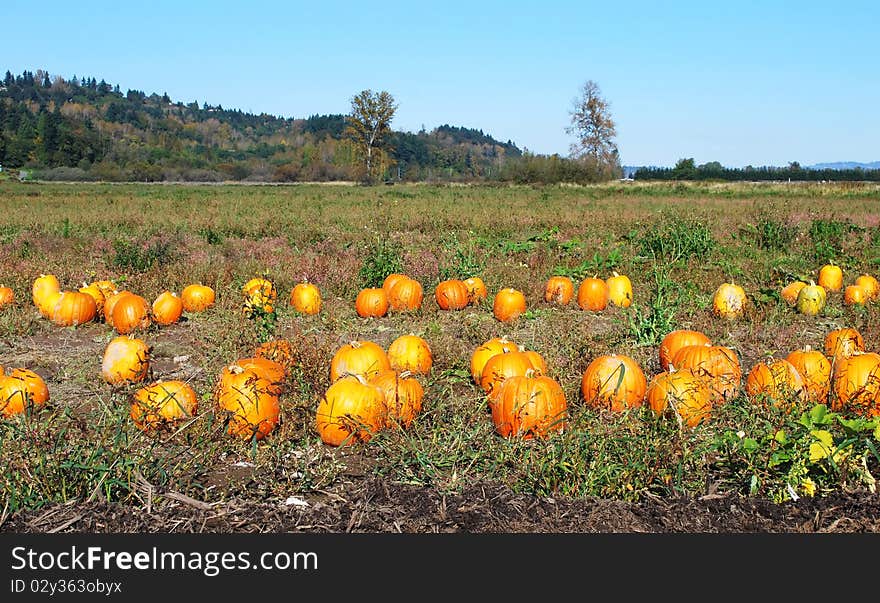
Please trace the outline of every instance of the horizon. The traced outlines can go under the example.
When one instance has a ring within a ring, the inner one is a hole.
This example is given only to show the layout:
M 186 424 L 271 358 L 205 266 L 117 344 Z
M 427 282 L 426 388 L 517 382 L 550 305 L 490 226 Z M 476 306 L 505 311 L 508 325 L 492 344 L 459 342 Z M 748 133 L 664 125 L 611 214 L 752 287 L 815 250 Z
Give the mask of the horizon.
M 880 122 L 868 117 L 880 90 L 880 82 L 864 75 L 872 71 L 871 24 L 880 18 L 879 6 L 860 1 L 834 14 L 817 2 L 800 3 L 796 14 L 780 2 L 708 8 L 692 1 L 661 7 L 638 0 L 619 8 L 558 2 L 539 7 L 514 7 L 496 2 L 417 7 L 392 2 L 378 15 L 344 17 L 351 5 L 334 1 L 319 8 L 301 3 L 255 3 L 247 13 L 224 11 L 231 3 L 217 2 L 179 6 L 165 1 L 155 2 L 145 14 L 128 6 L 94 2 L 98 7 L 86 21 L 84 8 L 50 1 L 39 19 L 40 44 L 34 44 L 32 28 L 10 28 L 0 44 L 10 72 L 45 70 L 53 77 L 94 77 L 126 89 L 169 95 L 174 102 L 208 104 L 250 113 L 300 119 L 313 115 L 348 114 L 351 97 L 363 89 L 388 90 L 399 104 L 392 128 L 412 133 L 445 125 L 475 129 L 535 154 L 568 156 L 573 137 L 565 132 L 572 100 L 585 79 L 597 81 L 616 123 L 621 165 L 671 167 L 681 158 L 693 158 L 697 164 L 717 161 L 726 167 L 803 165 L 876 162 Z M 26 22 L 34 17 L 29 5 L 14 0 L 5 12 L 10 22 Z M 120 31 L 136 43 L 117 43 Z M 360 41 L 364 31 L 371 33 L 366 47 Z

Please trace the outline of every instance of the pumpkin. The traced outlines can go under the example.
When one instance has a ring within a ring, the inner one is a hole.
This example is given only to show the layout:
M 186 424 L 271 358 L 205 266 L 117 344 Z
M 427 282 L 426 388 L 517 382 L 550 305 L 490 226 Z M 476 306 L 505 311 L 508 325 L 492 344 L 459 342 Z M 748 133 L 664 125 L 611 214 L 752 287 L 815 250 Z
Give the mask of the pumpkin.
M 867 292 L 861 285 L 848 285 L 844 290 L 844 304 L 848 306 L 864 306 L 869 301 Z
M 713 311 L 716 316 L 731 319 L 741 316 L 744 312 L 747 301 L 746 294 L 742 287 L 731 282 L 732 283 L 722 283 L 717 289 L 713 297 Z
M 532 370 L 527 370 L 524 376 L 513 376 L 505 380 L 497 396 L 490 404 L 493 422 L 496 432 L 504 437 L 543 438 L 555 431 L 562 431 L 565 426 L 567 411 L 567 402 L 560 384 L 552 378 L 538 374 Z
M 315 285 L 307 282 L 299 283 L 292 289 L 290 297 L 290 303 L 297 312 L 306 315 L 315 315 L 320 312 L 322 305 L 322 300 L 319 288 Z
M 659 347 L 659 362 L 660 366 L 663 371 L 668 371 L 673 358 L 680 348 L 690 345 L 703 345 L 711 343 L 709 337 L 700 331 L 685 329 L 681 329 L 670 332 L 663 338 Z
M 806 346 L 802 349 L 790 352 L 786 358 L 797 370 L 804 382 L 806 398 L 817 403 L 827 403 L 830 389 L 832 368 L 829 360 L 821 351 L 812 349 L 811 346 Z
M 841 357 L 836 361 L 832 380 L 831 409 L 835 411 L 848 411 L 871 417 L 880 416 L 880 354 L 869 352 L 854 352 L 853 355 Z
M 570 278 L 563 276 L 554 276 L 549 278 L 545 286 L 544 298 L 546 302 L 564 306 L 570 302 L 574 295 L 574 284 Z
M 496 319 L 502 322 L 508 322 L 516 320 L 522 314 L 526 311 L 526 300 L 523 293 L 513 288 L 506 288 L 499 291 L 494 298 L 493 309 L 493 314 Z
M 470 302 L 467 287 L 462 280 L 453 279 L 439 282 L 435 289 L 435 298 L 438 305 L 442 310 L 460 310 L 466 307 Z
M 842 286 L 843 278 L 842 269 L 831 261 L 830 263 L 823 266 L 820 269 L 817 282 L 819 286 L 823 287 L 826 291 L 839 291 Z
M 46 318 L 50 316 L 61 290 L 60 284 L 56 276 L 52 274 L 42 274 L 34 280 L 32 287 L 32 298 L 35 305 Z
M 152 318 L 157 324 L 165 326 L 178 322 L 183 312 L 183 303 L 180 297 L 175 293 L 166 290 L 159 294 L 153 302 L 151 306 Z
M 774 406 L 782 406 L 795 401 L 806 399 L 806 384 L 795 366 L 784 358 L 756 363 L 749 372 L 746 378 L 746 392 L 751 401 L 770 400 Z
M 102 293 L 105 299 L 107 298 L 117 291 L 118 288 L 112 281 L 104 279 L 106 280 L 101 280 L 95 281 L 91 284 L 98 288 Z
M 265 358 L 273 361 L 279 364 L 288 372 L 293 365 L 295 361 L 292 345 L 289 340 L 283 339 L 274 339 L 262 343 L 254 350 L 254 358 Z
M 87 294 L 76 291 L 64 291 L 60 296 L 51 315 L 51 319 L 54 324 L 61 326 L 74 326 L 92 321 L 96 317 L 97 311 L 96 304 L 93 297 Z
M 653 377 L 646 391 L 646 402 L 657 417 L 661 416 L 667 412 L 671 412 L 686 426 L 692 428 L 709 419 L 711 414 L 712 406 L 712 394 L 706 381 L 689 369 L 678 370 L 671 368 L 666 371 L 658 374 Z
M 45 383 L 37 384 L 34 378 L 29 379 L 17 376 L 13 370 L 9 375 L 0 376 L 0 415 L 7 417 L 26 413 L 40 406 L 43 406 L 48 399 L 48 390 L 45 386 Z
M 647 385 L 645 376 L 640 366 L 631 358 L 624 355 L 612 354 L 597 357 L 590 362 L 582 375 L 581 391 L 584 401 L 592 407 L 608 409 L 617 412 L 629 407 L 638 407 L 642 405 L 646 392 Z
M 535 369 L 531 358 L 520 349 L 495 355 L 488 359 L 483 369 L 480 380 L 480 386 L 491 398 L 498 394 L 504 380 L 513 376 L 524 376 L 526 371 Z
M 380 288 L 364 288 L 358 294 L 356 298 L 355 305 L 356 311 L 358 315 L 365 318 L 372 317 L 382 317 L 386 315 L 389 308 L 389 304 L 387 296 L 384 290 Z
M 611 276 L 606 281 L 608 289 L 608 298 L 610 302 L 619 307 L 628 307 L 632 304 L 633 298 L 633 293 L 631 281 L 626 275 L 621 275 L 614 271 Z
M 318 404 L 315 424 L 317 432 L 324 443 L 335 446 L 359 441 L 368 442 L 376 432 L 385 427 L 387 410 L 383 390 L 366 382 L 363 378 L 349 376 L 338 380 L 330 386 Z
M 477 304 L 484 300 L 488 297 L 488 291 L 484 282 L 480 277 L 469 277 L 463 281 L 467 289 L 469 303 L 473 305 Z
M 330 363 L 330 381 L 333 382 L 346 375 L 362 375 L 367 381 L 381 371 L 391 368 L 389 359 L 384 349 L 374 342 L 367 340 L 357 340 L 341 346 L 335 353 Z
M 184 311 L 189 312 L 203 312 L 215 304 L 215 292 L 211 287 L 200 284 L 191 284 L 182 289 L 181 296 Z
M 34 405 L 43 405 L 49 400 L 50 396 L 47 385 L 42 377 L 34 371 L 23 368 L 14 368 L 4 376 L 13 378 L 22 382 L 29 398 L 30 402 Z
M 418 310 L 421 306 L 423 299 L 423 290 L 422 286 L 417 280 L 410 278 L 398 279 L 392 286 L 387 293 L 388 301 L 390 309 L 396 311 L 411 311 Z
M 486 363 L 491 357 L 497 354 L 513 351 L 517 351 L 518 347 L 515 343 L 504 338 L 493 338 L 477 347 L 471 357 L 470 365 L 472 378 L 476 384 L 480 384 L 482 373 Z
M 609 300 L 609 289 L 606 281 L 595 277 L 588 277 L 583 280 L 578 288 L 577 301 L 580 308 L 589 311 L 601 311 L 605 309 Z
M 398 282 L 410 278 L 406 275 L 401 273 L 392 273 L 387 276 L 383 281 L 382 287 L 388 296 L 392 287 Z
M 249 357 L 245 358 L 240 358 L 233 363 L 234 366 L 238 366 L 246 370 L 250 370 L 256 373 L 268 383 L 267 387 L 267 391 L 274 395 L 281 395 L 284 390 L 284 382 L 286 378 L 286 371 L 283 366 L 279 363 L 264 357 Z M 230 367 L 226 367 L 223 371 L 228 371 Z
M 802 281 L 793 281 L 781 289 L 781 296 L 788 305 L 792 307 L 796 306 L 798 295 L 800 290 L 807 286 L 807 283 Z
M 254 371 L 231 365 L 230 374 L 216 391 L 216 399 L 219 410 L 225 414 L 228 420 L 227 433 L 240 438 L 261 440 L 277 426 L 280 420 L 280 404 L 279 397 L 272 393 L 274 385 Z
M 120 291 L 115 291 L 105 298 L 105 302 L 103 307 L 103 311 L 105 322 L 111 326 L 113 326 L 113 315 L 112 317 L 113 310 L 120 299 L 127 295 L 131 295 L 133 293 L 125 289 Z
M 264 277 L 255 277 L 246 282 L 242 289 L 243 295 L 247 298 L 251 298 L 257 296 L 262 300 L 273 301 L 277 300 L 277 289 L 272 281 Z
M 150 349 L 143 340 L 121 335 L 111 340 L 105 349 L 102 360 L 101 371 L 102 376 L 106 382 L 112 385 L 141 382 L 146 377 L 149 367 Z
M 671 363 L 676 369 L 691 369 L 699 376 L 706 379 L 713 396 L 713 403 L 722 402 L 734 397 L 740 392 L 742 372 L 739 360 L 735 351 L 725 346 L 706 344 L 685 346 L 677 351 Z
M 825 307 L 827 296 L 825 289 L 820 285 L 818 285 L 811 281 L 809 285 L 801 289 L 798 294 L 796 305 L 796 309 L 802 314 L 810 316 L 814 316 L 820 313 Z
M 433 359 L 429 345 L 424 339 L 413 334 L 399 336 L 393 343 L 391 343 L 387 351 L 390 367 L 395 370 L 408 371 L 413 374 L 427 375 L 432 367 Z
M 548 371 L 547 365 L 545 360 L 541 354 L 535 351 L 531 350 L 521 350 L 529 359 L 537 372 L 542 375 L 546 375 Z
M 186 383 L 179 380 L 164 380 L 141 388 L 134 394 L 130 408 L 130 417 L 139 429 L 148 431 L 183 420 L 193 417 L 196 413 L 198 406 L 198 401 L 195 391 Z
M 867 294 L 869 302 L 877 299 L 880 294 L 880 283 L 873 275 L 863 274 L 856 278 L 854 284 L 863 287 Z
M 385 425 L 390 427 L 396 424 L 405 427 L 409 427 L 417 414 L 421 412 L 424 393 L 424 389 L 417 379 L 413 377 L 409 371 L 384 370 L 370 379 L 369 384 L 382 391 L 387 413 Z
M 825 339 L 825 353 L 832 361 L 837 358 L 851 355 L 856 352 L 860 352 L 865 351 L 865 345 L 864 340 L 860 332 L 853 328 L 840 328 L 827 332 Z
M 14 303 L 14 291 L 10 287 L 4 286 L 0 286 L 0 309 L 1 309 L 13 303 Z
M 85 284 L 85 282 L 78 292 L 90 295 L 95 302 L 96 308 L 96 316 L 103 316 L 103 308 L 105 300 L 105 295 L 103 291 L 96 283 Z
M 112 324 L 116 331 L 123 335 L 127 334 L 136 330 L 141 330 L 146 329 L 151 325 L 150 310 L 150 306 L 146 299 L 134 293 L 122 297 L 114 304 L 112 315 Z

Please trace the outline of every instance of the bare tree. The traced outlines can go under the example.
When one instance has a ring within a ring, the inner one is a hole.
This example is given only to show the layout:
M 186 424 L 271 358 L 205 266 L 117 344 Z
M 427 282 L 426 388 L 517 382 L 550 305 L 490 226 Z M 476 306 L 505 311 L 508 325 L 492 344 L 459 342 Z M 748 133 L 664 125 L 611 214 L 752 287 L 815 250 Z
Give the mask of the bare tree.
M 397 106 L 392 95 L 385 91 L 375 93 L 369 89 L 361 92 L 351 99 L 351 112 L 347 119 L 346 135 L 354 142 L 364 164 L 365 172 L 365 181 L 371 182 L 375 180 L 377 168 L 381 163 L 382 154 L 390 152 L 387 140 L 391 132 L 390 125 L 396 111 Z
M 579 96 L 574 99 L 571 112 L 571 125 L 565 129 L 568 134 L 576 136 L 576 140 L 571 146 L 571 156 L 592 163 L 598 171 L 607 177 L 612 177 L 620 171 L 618 150 L 614 140 L 616 136 L 616 126 L 610 114 L 609 104 L 602 96 L 598 84 L 592 80 L 587 80 L 583 85 Z

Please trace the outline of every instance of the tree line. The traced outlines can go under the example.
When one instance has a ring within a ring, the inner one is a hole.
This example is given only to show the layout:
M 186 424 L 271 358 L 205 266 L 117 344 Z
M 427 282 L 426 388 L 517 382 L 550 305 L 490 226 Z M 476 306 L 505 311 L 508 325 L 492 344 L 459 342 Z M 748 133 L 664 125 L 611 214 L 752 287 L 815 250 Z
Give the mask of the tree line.
M 821 169 L 805 168 L 795 161 L 783 167 L 769 166 L 736 168 L 724 167 L 718 162 L 712 162 L 696 165 L 693 158 L 682 158 L 672 168 L 658 167 L 640 167 L 633 173 L 633 180 L 712 180 L 737 181 L 880 181 L 880 169 L 865 169 L 861 168 L 843 169 Z

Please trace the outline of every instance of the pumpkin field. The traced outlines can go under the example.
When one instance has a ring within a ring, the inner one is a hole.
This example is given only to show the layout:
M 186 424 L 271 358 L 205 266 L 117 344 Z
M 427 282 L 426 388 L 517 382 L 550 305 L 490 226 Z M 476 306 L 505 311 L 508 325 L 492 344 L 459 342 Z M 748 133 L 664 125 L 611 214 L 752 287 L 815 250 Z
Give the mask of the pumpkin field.
M 30 531 L 599 532 L 613 531 L 879 531 L 878 479 L 880 471 L 880 185 L 864 183 L 612 183 L 590 186 L 272 185 L 81 184 L 0 182 L 0 530 Z

